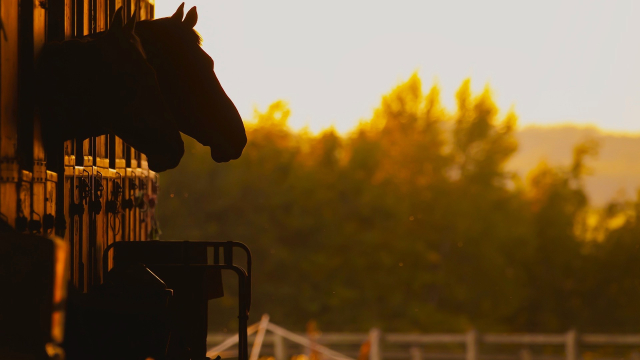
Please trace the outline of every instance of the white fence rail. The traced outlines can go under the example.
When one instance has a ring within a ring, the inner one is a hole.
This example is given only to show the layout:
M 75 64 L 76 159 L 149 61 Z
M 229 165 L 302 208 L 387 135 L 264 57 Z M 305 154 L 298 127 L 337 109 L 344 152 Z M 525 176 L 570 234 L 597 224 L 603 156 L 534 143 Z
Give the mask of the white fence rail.
M 580 360 L 588 357 L 581 355 L 580 348 L 607 348 L 610 355 L 612 348 L 625 351 L 626 355 L 595 356 L 592 351 L 588 358 L 594 360 L 620 360 L 625 358 L 631 360 L 640 360 L 640 334 L 581 334 L 573 330 L 563 333 L 515 333 L 511 334 L 495 333 L 482 334 L 475 331 L 464 333 L 419 334 L 395 333 L 385 333 L 373 328 L 369 333 L 322 333 L 312 339 L 303 333 L 295 333 L 269 322 L 269 318 L 266 314 L 259 323 L 250 327 L 250 332 L 254 333 L 261 328 L 265 329 L 258 337 L 257 342 L 255 335 L 249 337 L 249 343 L 253 343 L 251 359 L 256 360 L 264 349 L 263 354 L 274 356 L 275 360 L 289 360 L 289 356 L 306 352 L 301 348 L 311 348 L 328 360 L 362 360 L 364 354 L 370 360 L 383 360 L 397 359 L 420 360 L 436 359 L 441 360 Z M 220 355 L 224 358 L 236 357 L 235 350 L 227 351 L 234 343 L 228 334 L 209 333 L 208 344 L 215 345 L 207 355 Z M 509 353 L 492 354 L 483 352 L 485 348 L 507 347 Z M 426 351 L 427 347 L 448 347 L 448 350 Z M 534 356 L 531 347 L 546 349 Z M 368 341 L 367 355 L 362 353 L 361 346 Z M 341 349 L 336 351 L 329 347 Z

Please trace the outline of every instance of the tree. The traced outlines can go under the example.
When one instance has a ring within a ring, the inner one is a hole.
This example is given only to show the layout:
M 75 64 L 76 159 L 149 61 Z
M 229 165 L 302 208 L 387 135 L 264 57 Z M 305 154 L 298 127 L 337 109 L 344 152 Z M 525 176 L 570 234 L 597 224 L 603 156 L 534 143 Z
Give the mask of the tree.
M 596 302 L 585 299 L 617 275 L 617 289 L 629 289 L 635 284 L 625 272 L 636 274 L 631 268 L 638 222 L 631 214 L 618 231 L 604 231 L 602 246 L 585 242 L 587 202 L 581 182 L 588 172 L 585 160 L 596 152 L 594 143 L 578 144 L 571 166 L 556 169 L 542 163 L 532 171 L 524 185 L 504 167 L 518 147 L 514 137 L 517 117 L 513 110 L 501 115 L 488 87 L 476 97 L 471 93 L 469 80 L 464 81 L 456 94 L 457 106 L 454 112 L 443 108 L 437 84 L 424 93 L 417 73 L 383 96 L 373 116 L 345 136 L 330 128 L 314 135 L 307 130 L 293 131 L 286 125 L 291 111 L 285 102 L 277 101 L 263 111 L 255 111 L 252 121 L 247 123 L 248 144 L 241 159 L 225 164 L 211 164 L 207 150 L 186 138 L 187 155 L 177 170 L 163 174 L 159 213 L 165 239 L 244 241 L 254 252 L 253 313 L 268 312 L 274 322 L 299 330 L 311 318 L 327 331 L 365 330 L 376 325 L 388 331 L 462 331 L 473 327 L 483 331 L 562 331 L 577 324 L 586 328 L 595 324 L 615 328 L 614 324 L 596 316 L 587 316 L 588 310 L 620 304 L 619 319 L 633 307 L 610 288 L 611 301 Z M 234 304 L 231 295 L 215 304 L 233 315 Z M 215 325 L 233 328 L 234 316 L 228 317 Z M 595 263 L 615 270 L 598 273 Z M 625 262 L 613 262 L 626 251 Z

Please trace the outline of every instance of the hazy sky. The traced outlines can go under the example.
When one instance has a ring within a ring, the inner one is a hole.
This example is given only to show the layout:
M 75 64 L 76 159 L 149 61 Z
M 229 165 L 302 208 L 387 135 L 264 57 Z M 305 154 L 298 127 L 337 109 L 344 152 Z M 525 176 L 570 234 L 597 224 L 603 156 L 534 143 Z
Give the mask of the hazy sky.
M 191 6 L 197 6 L 199 18 L 196 28 L 204 39 L 203 48 L 214 58 L 216 75 L 244 118 L 250 118 L 255 106 L 263 110 L 276 99 L 287 99 L 292 110 L 291 125 L 296 129 L 307 124 L 315 131 L 333 124 L 342 131 L 352 128 L 359 119 L 368 119 L 383 94 L 418 70 L 426 91 L 436 78 L 441 87 L 444 104 L 453 109 L 455 91 L 465 78 L 471 77 L 473 90 L 480 91 L 488 81 L 495 93 L 497 103 L 504 111 L 514 104 L 521 125 L 571 122 L 595 124 L 605 129 L 621 131 L 640 131 L 640 0 L 565 1 L 559 0 L 542 1 L 426 0 L 401 1 L 349 0 L 332 1 L 234 0 L 192 0 L 185 3 L 185 13 Z M 170 16 L 182 1 L 172 0 L 156 0 L 156 17 Z

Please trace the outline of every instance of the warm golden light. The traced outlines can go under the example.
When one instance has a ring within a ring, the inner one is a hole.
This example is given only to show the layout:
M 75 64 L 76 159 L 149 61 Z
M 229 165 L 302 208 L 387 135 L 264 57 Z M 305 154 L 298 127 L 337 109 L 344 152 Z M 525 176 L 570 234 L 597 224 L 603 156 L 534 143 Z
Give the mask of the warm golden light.
M 166 238 L 232 239 L 249 244 L 256 259 L 255 308 L 294 329 L 314 318 L 324 331 L 441 332 L 466 332 L 466 339 L 480 338 L 475 331 L 560 333 L 576 327 L 579 332 L 635 332 L 640 318 L 636 309 L 640 299 L 638 265 L 640 222 L 639 168 L 640 138 L 629 134 L 640 129 L 640 91 L 639 2 L 514 1 L 341 1 L 305 2 L 276 0 L 221 2 L 192 1 L 185 6 L 197 6 L 204 49 L 214 57 L 216 73 L 245 119 L 248 142 L 240 158 L 225 164 L 211 163 L 208 149 L 185 136 L 186 155 L 177 169 L 163 173 L 160 218 Z M 170 16 L 179 3 L 166 0 L 156 15 Z M 372 340 L 370 353 L 364 345 L 360 359 L 377 352 Z M 576 343 L 576 331 L 567 333 Z
M 287 0 L 255 1 L 227 1 L 189 0 L 185 7 L 198 6 L 199 20 L 196 28 L 203 36 L 205 49 L 216 61 L 215 69 L 226 91 L 235 102 L 244 118 L 250 118 L 255 105 L 264 108 L 277 99 L 288 100 L 293 111 L 289 124 L 296 130 L 308 124 L 312 131 L 318 131 L 333 124 L 340 133 L 352 129 L 360 119 L 370 117 L 380 95 L 418 69 L 421 76 L 429 83 L 436 77 L 444 95 L 443 102 L 448 107 L 454 107 L 453 94 L 461 81 L 470 76 L 474 81 L 474 91 L 480 91 L 487 81 L 497 92 L 497 99 L 507 107 L 514 103 L 522 125 L 567 122 L 596 125 L 604 129 L 620 131 L 639 131 L 640 124 L 640 48 L 637 44 L 637 35 L 640 31 L 640 2 L 632 0 L 587 2 L 576 0 L 520 2 L 499 0 L 477 1 L 393 1 L 379 2 L 366 0 L 306 2 Z M 156 17 L 172 15 L 182 0 L 166 0 L 156 3 Z

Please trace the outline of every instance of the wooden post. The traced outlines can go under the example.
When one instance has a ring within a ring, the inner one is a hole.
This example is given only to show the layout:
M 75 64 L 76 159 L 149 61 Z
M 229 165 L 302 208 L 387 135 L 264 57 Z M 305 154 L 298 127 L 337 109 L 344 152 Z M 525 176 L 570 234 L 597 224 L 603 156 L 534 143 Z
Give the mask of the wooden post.
M 477 338 L 478 338 L 476 330 L 472 330 L 466 333 L 466 353 L 465 360 L 477 360 L 478 358 L 477 347 Z
M 282 336 L 278 334 L 274 334 L 274 339 L 273 337 L 274 345 L 274 354 L 275 360 L 286 360 L 287 356 L 285 347 L 284 346 L 284 340 Z
M 578 339 L 577 332 L 574 328 L 566 333 L 566 341 L 565 346 L 566 360 L 578 360 Z
M 0 1 L 0 18 L 4 27 L 0 33 L 0 160 L 0 214 L 11 226 L 15 226 L 15 222 L 17 214 L 18 192 L 17 185 L 19 178 L 19 168 L 17 159 L 18 123 L 18 49 L 19 39 L 18 35 L 19 1 Z
M 261 348 L 267 328 L 269 321 L 269 315 L 265 313 L 262 317 L 258 327 L 258 331 L 255 339 L 253 345 L 249 360 L 258 360 Z
M 421 348 L 417 346 L 412 346 L 410 349 L 410 359 L 413 360 L 422 360 L 422 357 Z
M 373 328 L 369 331 L 370 351 L 369 356 L 369 360 L 381 360 L 380 347 L 380 330 L 377 328 Z
M 520 360 L 532 360 L 532 354 L 529 348 L 523 348 L 520 352 Z

